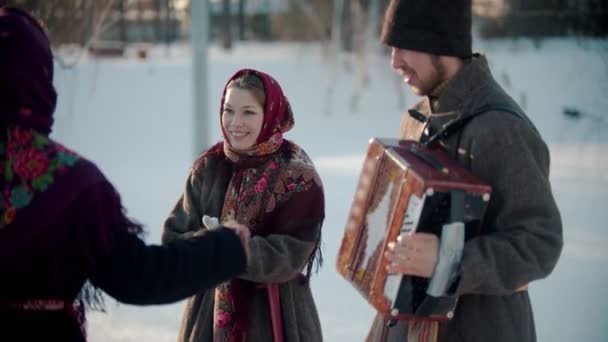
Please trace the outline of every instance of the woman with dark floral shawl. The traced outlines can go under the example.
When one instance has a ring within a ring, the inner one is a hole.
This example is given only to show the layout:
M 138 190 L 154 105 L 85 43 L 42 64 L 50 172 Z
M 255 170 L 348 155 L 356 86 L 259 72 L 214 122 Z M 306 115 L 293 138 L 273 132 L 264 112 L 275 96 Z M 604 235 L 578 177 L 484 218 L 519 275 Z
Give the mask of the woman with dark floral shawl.
M 259 71 L 244 68 L 231 77 L 224 88 L 221 104 L 221 116 L 223 140 L 206 151 L 195 163 L 186 184 L 186 188 L 166 221 L 163 240 L 168 242 L 209 228 L 210 217 L 218 218 L 220 222 L 236 221 L 251 230 L 250 252 L 246 272 L 212 290 L 203 290 L 189 300 L 186 306 L 179 337 L 179 341 L 250 341 L 261 342 L 274 340 L 267 286 L 278 283 L 281 314 L 283 340 L 293 342 L 322 341 L 322 334 L 319 320 L 309 283 L 312 268 L 321 262 L 320 248 L 321 228 L 324 217 L 324 195 L 321 181 L 309 157 L 299 146 L 283 138 L 283 134 L 292 128 L 294 122 L 292 110 L 278 83 L 271 76 Z
M 52 53 L 44 30 L 29 14 L 16 8 L 0 7 L 0 297 L 0 340 L 37 341 L 85 341 L 83 304 L 104 308 L 99 289 L 125 303 L 145 305 L 167 303 L 183 299 L 206 287 L 211 287 L 245 270 L 246 258 L 239 237 L 246 243 L 249 232 L 224 228 L 162 246 L 146 246 L 138 235 L 142 228 L 125 217 L 118 193 L 95 165 L 49 138 L 57 96 L 52 84 L 53 72 Z M 201 265 L 198 260 L 208 260 L 209 264 Z

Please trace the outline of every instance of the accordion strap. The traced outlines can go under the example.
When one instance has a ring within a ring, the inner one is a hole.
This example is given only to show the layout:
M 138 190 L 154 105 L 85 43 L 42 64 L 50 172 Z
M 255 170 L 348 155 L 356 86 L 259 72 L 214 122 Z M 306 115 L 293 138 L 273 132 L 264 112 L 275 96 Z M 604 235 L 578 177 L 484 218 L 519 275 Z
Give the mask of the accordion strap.
M 479 108 L 475 112 L 461 120 L 456 121 L 452 123 L 449 123 L 441 129 L 436 132 L 432 132 L 432 134 L 421 141 L 424 145 L 429 145 L 440 138 L 446 138 L 454 133 L 459 132 L 473 119 L 483 114 L 493 111 L 500 111 L 509 113 L 525 121 L 537 132 L 536 128 L 527 116 L 513 106 L 506 104 L 489 104 Z M 409 114 L 416 119 L 418 119 L 414 112 Z

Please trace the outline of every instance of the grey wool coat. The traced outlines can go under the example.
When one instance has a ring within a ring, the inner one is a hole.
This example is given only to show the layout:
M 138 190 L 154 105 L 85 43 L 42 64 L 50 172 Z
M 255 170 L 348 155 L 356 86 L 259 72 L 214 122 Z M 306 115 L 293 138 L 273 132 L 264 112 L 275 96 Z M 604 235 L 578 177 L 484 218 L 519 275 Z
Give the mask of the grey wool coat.
M 481 234 L 465 242 L 458 278 L 448 294 L 459 297 L 453 319 L 439 325 L 438 342 L 528 342 L 537 341 L 531 303 L 526 285 L 531 282 L 548 276 L 554 268 L 562 250 L 562 227 L 560 215 L 552 194 L 549 178 L 550 155 L 546 144 L 529 120 L 499 108 L 471 118 L 460 132 L 443 137 L 438 141 L 457 161 L 492 186 L 492 196 L 485 216 Z M 522 109 L 511 99 L 492 77 L 486 58 L 477 54 L 452 78 L 432 107 L 429 98 L 424 99 L 413 107 L 427 118 L 418 121 L 406 112 L 401 125 L 401 138 L 420 140 L 427 121 L 432 136 L 452 124 L 460 122 L 486 105 L 498 105 L 523 113 Z M 407 321 L 402 321 L 388 329 L 388 336 L 381 340 L 376 333 L 387 322 L 381 317 L 376 317 L 368 338 L 377 341 L 406 341 Z
M 283 221 L 284 224 L 301 225 L 299 231 L 306 231 L 302 234 L 292 235 L 280 234 L 252 235 L 248 260 L 247 271 L 238 278 L 258 283 L 280 283 L 280 295 L 285 342 L 309 342 L 322 341 L 322 331 L 316 307 L 308 280 L 294 277 L 298 272 L 302 272 L 318 244 L 323 219 L 323 209 L 320 209 L 322 216 L 311 217 L 307 220 L 295 222 Z M 223 155 L 205 157 L 200 167 L 194 168 L 187 180 L 185 189 L 166 221 L 162 238 L 164 242 L 190 235 L 204 228 L 201 223 L 202 215 L 220 217 L 227 186 L 235 168 Z M 213 338 L 213 320 L 214 290 L 202 291 L 188 300 L 183 315 L 178 341 L 189 342 L 211 342 Z M 268 301 L 265 289 L 256 289 L 250 301 L 251 307 L 248 341 L 262 342 L 273 341 Z M 324 207 L 322 190 L 311 205 Z M 307 208 L 292 208 L 302 212 Z M 289 202 L 282 205 L 289 206 Z

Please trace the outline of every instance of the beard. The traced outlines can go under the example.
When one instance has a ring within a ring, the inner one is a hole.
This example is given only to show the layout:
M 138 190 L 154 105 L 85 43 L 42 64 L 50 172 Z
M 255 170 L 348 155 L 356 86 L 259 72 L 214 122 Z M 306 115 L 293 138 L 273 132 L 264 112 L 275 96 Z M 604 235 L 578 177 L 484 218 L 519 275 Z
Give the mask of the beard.
M 431 62 L 432 69 L 428 76 L 423 80 L 419 78 L 419 84 L 415 85 L 411 85 L 411 89 L 416 95 L 421 96 L 427 96 L 431 94 L 446 78 L 447 71 L 445 65 L 441 62 L 440 57 L 435 55 L 431 55 L 430 64 Z

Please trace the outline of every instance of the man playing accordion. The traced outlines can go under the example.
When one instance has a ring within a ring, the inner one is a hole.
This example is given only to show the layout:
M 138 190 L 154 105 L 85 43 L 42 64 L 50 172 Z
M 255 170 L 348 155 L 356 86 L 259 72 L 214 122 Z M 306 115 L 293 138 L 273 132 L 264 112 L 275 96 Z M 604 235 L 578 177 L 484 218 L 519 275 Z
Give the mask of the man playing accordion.
M 471 0 L 391 0 L 386 13 L 381 41 L 391 47 L 391 64 L 413 91 L 424 98 L 404 115 L 401 126 L 401 138 L 441 147 L 460 165 L 491 186 L 492 192 L 479 234 L 466 240 L 454 276 L 442 296 L 457 298 L 458 302 L 452 318 L 444 321 L 420 320 L 391 320 L 391 316 L 377 315 L 367 341 L 518 341 L 522 342 L 537 341 L 527 284 L 550 275 L 558 260 L 563 244 L 561 217 L 553 197 L 549 179 L 549 151 L 541 136 L 519 106 L 493 79 L 485 56 L 471 52 Z M 403 235 L 388 243 L 385 257 L 388 262 L 388 271 L 425 278 L 431 277 L 440 259 L 441 240 L 434 234 L 417 232 Z

